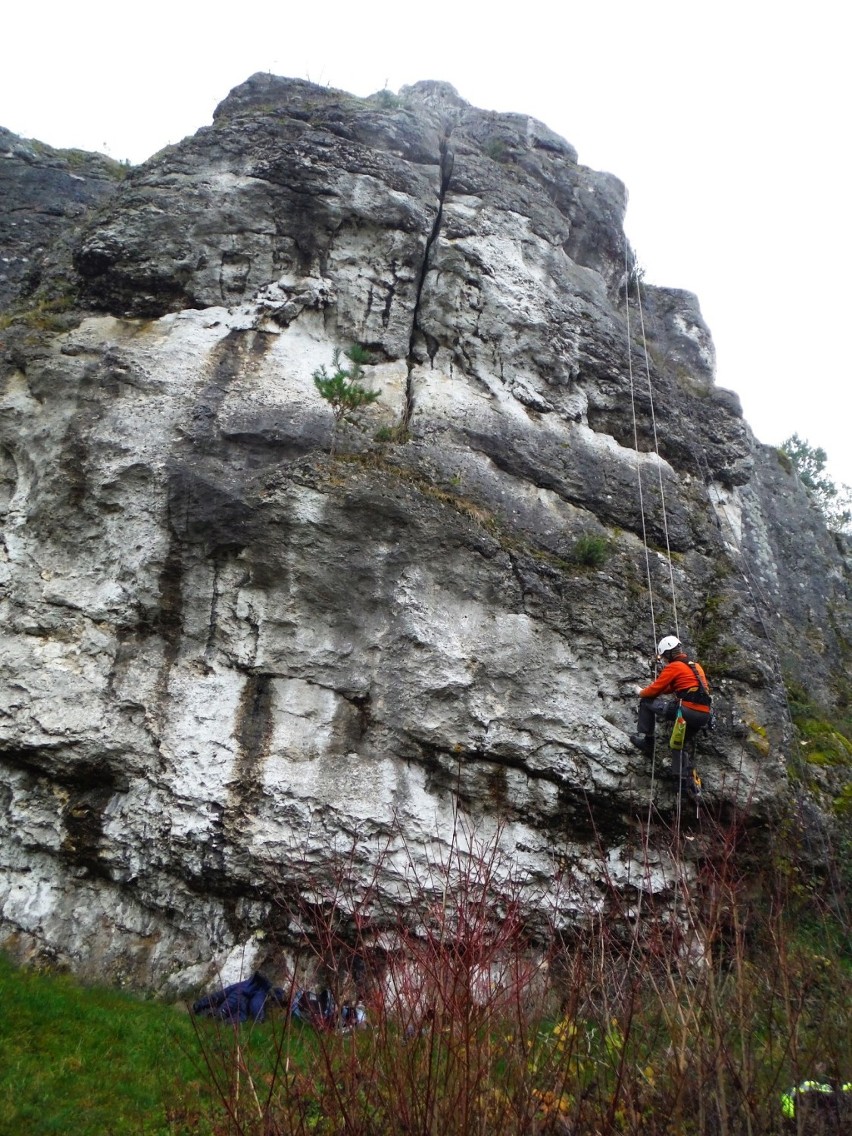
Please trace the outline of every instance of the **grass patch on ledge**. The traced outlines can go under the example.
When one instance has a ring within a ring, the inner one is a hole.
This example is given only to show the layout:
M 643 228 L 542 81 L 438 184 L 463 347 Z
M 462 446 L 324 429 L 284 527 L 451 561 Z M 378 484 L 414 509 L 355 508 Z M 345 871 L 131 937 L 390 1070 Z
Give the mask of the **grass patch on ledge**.
M 40 294 L 32 298 L 28 306 L 20 306 L 0 315 L 0 332 L 18 324 L 33 331 L 64 332 L 81 321 L 75 311 L 77 301 L 75 293 L 69 286 L 53 295 Z

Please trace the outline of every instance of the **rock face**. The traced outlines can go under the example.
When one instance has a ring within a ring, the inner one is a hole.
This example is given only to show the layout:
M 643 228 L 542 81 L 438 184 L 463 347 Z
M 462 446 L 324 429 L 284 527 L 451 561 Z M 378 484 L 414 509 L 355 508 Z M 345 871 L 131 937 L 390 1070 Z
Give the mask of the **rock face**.
M 677 629 L 708 665 L 720 726 L 702 745 L 701 765 L 710 808 L 765 819 L 785 800 L 790 729 L 781 674 L 809 675 L 828 701 L 844 694 L 831 685 L 849 643 L 848 564 L 773 451 L 756 445 L 733 394 L 713 386 L 713 345 L 692 295 L 643 287 L 649 388 L 619 181 L 579 166 L 574 150 L 535 119 L 472 109 L 447 84 L 427 83 L 363 101 L 323 87 L 261 75 L 236 88 L 216 111 L 213 125 L 134 170 L 38 268 L 44 294 L 75 296 L 76 326 L 59 332 L 16 319 L 5 331 L 0 428 L 3 532 L 0 738 L 3 942 L 23 957 L 42 953 L 90 974 L 180 990 L 231 958 L 247 959 L 279 890 L 315 887 L 336 848 L 351 846 L 352 877 L 369 879 L 383 847 L 377 889 L 391 906 L 403 892 L 405 858 L 423 867 L 450 840 L 458 802 L 528 874 L 531 894 L 566 926 L 608 902 L 593 851 L 604 837 L 611 876 L 631 892 L 671 888 L 669 853 L 638 848 L 632 818 L 654 798 L 665 815 L 674 799 L 627 740 L 655 637 Z M 311 376 L 353 342 L 370 351 L 366 380 L 382 397 L 365 415 L 367 432 L 342 431 L 330 459 L 332 417 Z M 556 865 L 571 885 L 555 896 Z
M 0 301 L 0 311 L 4 310 L 24 293 L 31 293 L 37 288 L 50 249 L 69 229 L 69 223 L 84 216 L 93 205 L 114 192 L 117 184 L 127 171 L 124 166 L 102 155 L 76 150 L 56 150 L 37 141 L 22 139 L 0 126 Z

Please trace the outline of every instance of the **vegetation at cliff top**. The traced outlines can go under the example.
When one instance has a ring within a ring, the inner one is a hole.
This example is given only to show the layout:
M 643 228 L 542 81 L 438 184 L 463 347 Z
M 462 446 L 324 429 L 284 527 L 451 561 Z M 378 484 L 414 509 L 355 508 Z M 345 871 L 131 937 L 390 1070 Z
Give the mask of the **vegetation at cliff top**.
M 837 485 L 826 473 L 827 455 L 824 449 L 813 446 L 795 432 L 781 444 L 780 452 L 790 460 L 799 478 L 822 513 L 829 528 L 838 532 L 849 531 L 852 520 L 852 489 L 844 484 Z

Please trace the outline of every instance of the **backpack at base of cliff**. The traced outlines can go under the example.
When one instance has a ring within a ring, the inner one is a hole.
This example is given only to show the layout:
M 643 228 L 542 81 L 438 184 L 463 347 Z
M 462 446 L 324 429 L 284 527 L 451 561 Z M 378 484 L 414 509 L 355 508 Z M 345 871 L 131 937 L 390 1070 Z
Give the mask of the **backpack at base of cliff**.
M 330 1029 L 334 1027 L 337 1017 L 337 1007 L 331 991 L 323 989 L 317 993 L 311 990 L 299 989 L 295 993 L 291 1002 L 290 1012 L 293 1017 L 299 1020 L 311 1025 L 316 1029 Z
M 291 1002 L 290 1011 L 292 1016 L 318 1030 L 330 1030 L 337 1029 L 343 1033 L 367 1023 L 366 1012 L 362 1006 L 345 1003 L 339 1009 L 330 990 L 322 989 L 317 993 L 311 990 L 300 989 L 295 992 Z

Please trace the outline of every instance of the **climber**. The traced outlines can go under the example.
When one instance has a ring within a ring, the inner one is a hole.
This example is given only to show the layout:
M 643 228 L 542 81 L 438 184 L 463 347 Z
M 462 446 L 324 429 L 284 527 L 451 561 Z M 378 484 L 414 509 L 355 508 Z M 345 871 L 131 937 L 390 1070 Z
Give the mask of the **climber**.
M 700 664 L 690 661 L 676 636 L 670 635 L 660 640 L 657 650 L 664 667 L 656 680 L 640 692 L 637 733 L 630 735 L 630 740 L 638 749 L 649 755 L 653 753 L 656 718 L 673 722 L 680 710 L 686 722 L 686 738 L 683 750 L 671 750 L 671 773 L 682 781 L 690 793 L 695 794 L 692 767 L 684 761 L 684 757 L 697 733 L 707 728 L 711 715 L 711 696 L 705 674 Z M 668 699 L 662 696 L 673 693 L 674 698 Z

